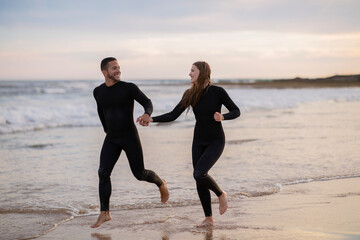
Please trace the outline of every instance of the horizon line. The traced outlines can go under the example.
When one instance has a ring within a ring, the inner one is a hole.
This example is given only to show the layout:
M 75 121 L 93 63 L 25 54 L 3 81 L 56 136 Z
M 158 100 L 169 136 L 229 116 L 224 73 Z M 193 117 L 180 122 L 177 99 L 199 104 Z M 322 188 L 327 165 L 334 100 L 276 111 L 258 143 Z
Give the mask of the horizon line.
M 302 76 L 286 77 L 266 77 L 268 78 L 260 77 L 233 77 L 221 78 L 223 77 L 211 78 L 211 79 L 215 81 L 222 80 L 280 80 L 284 79 L 285 80 L 302 78 L 303 79 L 312 79 L 327 78 L 337 76 L 355 76 L 360 75 L 360 73 L 355 73 L 353 74 L 335 74 L 323 76 L 311 77 Z M 104 80 L 103 78 L 99 79 L 93 78 L 87 78 L 89 79 L 84 78 L 70 79 L 71 78 L 57 79 L 36 78 L 22 79 L 1 79 L 0 77 L 0 81 L 95 81 Z M 129 78 L 124 80 L 122 79 L 120 80 L 125 81 L 185 81 L 190 79 L 184 78 L 146 78 L 140 79 L 142 78 Z

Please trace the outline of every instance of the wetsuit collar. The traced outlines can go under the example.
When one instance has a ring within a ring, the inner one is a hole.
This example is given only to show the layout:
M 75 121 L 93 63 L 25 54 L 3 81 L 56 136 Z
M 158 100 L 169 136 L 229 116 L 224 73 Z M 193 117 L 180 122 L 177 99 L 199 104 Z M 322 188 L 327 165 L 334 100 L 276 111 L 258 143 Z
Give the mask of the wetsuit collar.
M 105 83 L 106 87 L 111 87 L 115 85 L 121 81 L 114 81 L 112 85 L 108 86 L 105 80 Z

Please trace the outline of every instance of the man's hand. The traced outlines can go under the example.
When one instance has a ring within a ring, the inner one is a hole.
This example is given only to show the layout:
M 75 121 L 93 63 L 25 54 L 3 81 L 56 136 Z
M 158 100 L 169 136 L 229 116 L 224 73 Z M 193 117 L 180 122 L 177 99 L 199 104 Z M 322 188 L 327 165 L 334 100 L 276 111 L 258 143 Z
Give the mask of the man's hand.
M 148 126 L 151 121 L 152 123 L 152 118 L 147 114 L 143 114 L 143 115 L 137 118 L 136 122 L 140 122 L 138 123 L 143 126 Z
M 214 115 L 214 117 L 215 121 L 220 122 L 223 120 L 224 120 L 224 118 L 222 114 L 218 112 L 217 111 Z

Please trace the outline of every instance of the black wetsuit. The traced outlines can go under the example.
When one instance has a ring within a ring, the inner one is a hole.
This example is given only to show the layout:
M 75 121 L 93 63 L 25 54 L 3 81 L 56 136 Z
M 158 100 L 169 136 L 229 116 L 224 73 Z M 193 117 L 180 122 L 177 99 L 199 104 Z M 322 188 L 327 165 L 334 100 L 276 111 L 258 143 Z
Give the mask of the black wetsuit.
M 197 190 L 204 210 L 205 216 L 212 216 L 210 189 L 218 196 L 222 195 L 222 191 L 215 181 L 208 173 L 210 169 L 220 157 L 224 148 L 225 141 L 225 137 L 221 122 L 214 121 L 214 116 L 215 112 L 221 112 L 221 106 L 224 105 L 229 111 L 229 113 L 223 114 L 225 120 L 235 119 L 240 116 L 240 110 L 231 99 L 223 88 L 211 85 L 204 89 L 203 94 L 197 104 L 192 108 L 195 115 L 196 121 L 194 132 L 192 150 L 192 157 L 194 170 L 193 174 L 197 184 Z M 181 106 L 181 100 L 180 103 L 170 112 L 161 116 L 153 117 L 153 122 L 168 122 L 176 119 L 184 112 L 185 108 Z
M 151 100 L 146 97 L 135 84 L 120 81 L 109 87 L 105 83 L 95 88 L 93 93 L 96 100 L 98 113 L 106 135 L 100 155 L 100 164 L 98 173 L 99 177 L 99 193 L 100 197 L 101 211 L 109 211 L 109 201 L 111 193 L 111 184 L 110 175 L 123 149 L 126 153 L 133 175 L 139 180 L 155 183 L 159 188 L 162 184 L 162 181 L 156 173 L 150 170 L 144 168 L 142 148 L 136 127 L 134 123 L 133 117 L 134 99 L 144 107 L 145 113 L 151 115 L 153 109 Z

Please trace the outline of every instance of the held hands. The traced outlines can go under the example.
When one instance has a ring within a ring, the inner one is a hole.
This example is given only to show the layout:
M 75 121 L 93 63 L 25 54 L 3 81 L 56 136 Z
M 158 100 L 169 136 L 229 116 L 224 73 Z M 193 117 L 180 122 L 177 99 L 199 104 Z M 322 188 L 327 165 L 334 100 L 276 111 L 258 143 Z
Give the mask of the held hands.
M 143 114 L 143 115 L 138 117 L 136 121 L 137 123 L 138 121 L 140 125 L 144 126 L 148 126 L 150 122 L 153 122 L 153 119 L 147 114 Z M 214 115 L 214 120 L 219 122 L 223 120 L 224 120 L 224 116 L 221 113 L 217 112 Z
M 217 112 L 214 114 L 214 117 L 215 121 L 220 122 L 225 119 L 224 118 L 224 117 L 221 113 Z
M 143 114 L 143 115 L 138 117 L 136 121 L 137 123 L 138 121 L 140 125 L 144 126 L 148 126 L 150 122 L 153 122 L 152 118 L 147 114 Z

